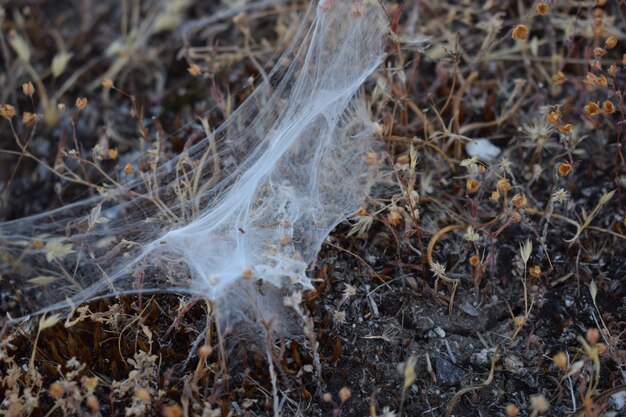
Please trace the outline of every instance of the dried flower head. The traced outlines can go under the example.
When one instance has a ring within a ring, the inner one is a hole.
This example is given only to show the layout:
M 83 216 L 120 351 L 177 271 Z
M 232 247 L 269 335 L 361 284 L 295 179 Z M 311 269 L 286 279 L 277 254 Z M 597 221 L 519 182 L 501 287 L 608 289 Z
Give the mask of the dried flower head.
M 202 72 L 199 66 L 195 64 L 191 64 L 187 69 L 189 73 L 193 76 L 197 76 L 201 75 Z
M 26 83 L 22 84 L 22 90 L 25 95 L 29 97 L 31 97 L 34 95 L 35 91 L 35 89 L 31 81 Z
M 597 76 L 591 72 L 588 72 L 585 77 L 584 82 L 585 84 L 590 85 L 596 85 L 597 83 Z
M 570 123 L 562 125 L 559 126 L 559 131 L 562 133 L 567 134 L 571 134 L 573 130 L 573 125 Z
M 115 86 L 112 80 L 107 78 L 104 79 L 103 79 L 101 84 L 104 89 L 111 89 Z
M 586 114 L 592 117 L 596 116 L 600 114 L 600 108 L 598 104 L 594 102 L 590 101 L 585 105 L 584 110 Z
M 349 388 L 348 387 L 344 387 L 340 389 L 339 393 L 339 397 L 342 403 L 345 403 L 351 396 L 351 392 Z
M 535 148 L 539 152 L 543 150 L 548 145 L 553 133 L 555 129 L 555 125 L 551 123 L 547 117 L 538 117 L 533 119 L 522 125 L 523 136 L 528 139 L 524 142 L 523 146 L 530 148 Z
M 565 83 L 567 79 L 565 75 L 562 71 L 559 71 L 553 75 L 552 78 L 552 83 L 556 85 L 559 85 Z
M 395 206 L 391 207 L 387 216 L 387 221 L 388 221 L 390 225 L 395 226 L 399 225 L 403 218 L 399 208 Z
M 530 269 L 529 267 L 529 272 L 531 276 L 536 278 L 540 277 L 541 273 L 541 269 L 539 265 L 533 265 Z
M 552 358 L 554 363 L 558 368 L 562 370 L 566 370 L 568 365 L 567 355 L 563 352 L 562 351 L 557 353 Z
M 529 28 L 525 25 L 521 24 L 517 24 L 513 30 L 511 35 L 513 39 L 520 40 L 524 40 L 528 39 L 529 33 Z
M 515 194 L 511 200 L 511 203 L 516 207 L 522 209 L 526 207 L 527 203 L 527 198 L 522 194 Z
M 22 120 L 25 125 L 30 125 L 35 123 L 37 119 L 37 115 L 29 112 L 24 112 L 22 116 Z
M 505 408 L 505 413 L 507 417 L 514 417 L 518 416 L 520 411 L 519 407 L 514 404 L 508 404 Z
M 568 192 L 564 189 L 562 188 L 553 193 L 552 198 L 554 202 L 559 203 L 563 203 L 568 197 Z
M 605 41 L 605 48 L 607 49 L 611 49 L 615 47 L 617 45 L 618 41 L 616 37 L 614 36 L 609 36 Z
M 609 100 L 607 100 L 603 102 L 602 107 L 602 111 L 605 115 L 609 115 L 615 113 L 616 109 L 614 104 Z
M 477 192 L 479 187 L 480 183 L 477 179 L 468 178 L 466 182 L 466 188 L 467 192 L 471 194 Z
M 8 104 L 1 104 L 0 107 L 0 116 L 5 117 L 3 118 L 10 119 L 16 116 L 16 110 L 12 105 Z
M 568 175 L 570 174 L 572 170 L 572 166 L 570 163 L 566 162 L 561 162 L 558 166 L 558 172 L 559 176 L 563 177 Z
M 439 263 L 435 261 L 435 263 L 434 261 L 430 267 L 430 268 L 434 275 L 439 278 L 443 278 L 447 275 L 445 275 L 446 271 L 446 267 L 442 264 Z
M 472 266 L 477 266 L 479 264 L 480 260 L 478 256 L 476 255 L 474 255 L 470 257 L 469 261 Z
M 530 397 L 530 399 L 531 409 L 535 412 L 539 414 L 546 413 L 549 409 L 549 403 L 547 399 L 543 395 L 539 394 Z
M 126 175 L 130 175 L 134 170 L 133 166 L 129 163 L 124 167 L 124 169 L 123 170 Z
M 604 57 L 607 53 L 607 50 L 603 48 L 599 47 L 595 47 L 593 51 L 595 57 L 598 58 Z
M 478 233 L 477 233 L 472 225 L 469 225 L 466 230 L 466 231 L 464 235 L 464 239 L 470 242 L 476 242 L 480 240 L 480 237 Z
M 594 345 L 599 341 L 600 335 L 599 330 L 596 328 L 588 328 L 586 334 L 586 339 L 589 344 L 593 346 Z
M 547 14 L 548 13 L 550 8 L 548 4 L 544 1 L 542 1 L 538 3 L 536 9 L 538 14 L 542 16 Z
M 560 109 L 557 108 L 557 109 L 548 113 L 547 117 L 549 122 L 553 124 L 557 124 L 559 121 L 561 117 Z
M 85 97 L 81 97 L 83 98 L 77 98 L 75 103 L 76 107 L 80 110 L 84 110 L 87 106 L 88 102 L 88 99 Z
M 509 180 L 505 178 L 501 178 L 503 179 L 498 180 L 496 184 L 496 190 L 501 192 L 505 192 L 510 190 L 513 188 L 512 187 Z

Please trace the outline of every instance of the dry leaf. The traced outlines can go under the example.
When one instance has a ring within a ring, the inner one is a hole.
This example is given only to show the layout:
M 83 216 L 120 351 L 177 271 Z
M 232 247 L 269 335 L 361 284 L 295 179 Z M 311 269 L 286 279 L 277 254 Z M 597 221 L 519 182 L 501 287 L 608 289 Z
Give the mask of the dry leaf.
M 62 74 L 66 70 L 67 66 L 73 55 L 73 54 L 65 51 L 61 51 L 55 55 L 52 61 L 51 67 L 51 71 L 54 78 L 56 78 Z
M 43 316 L 40 320 L 39 325 L 39 331 L 49 328 L 53 326 L 60 321 L 60 317 L 56 314 L 55 314 L 48 317 Z

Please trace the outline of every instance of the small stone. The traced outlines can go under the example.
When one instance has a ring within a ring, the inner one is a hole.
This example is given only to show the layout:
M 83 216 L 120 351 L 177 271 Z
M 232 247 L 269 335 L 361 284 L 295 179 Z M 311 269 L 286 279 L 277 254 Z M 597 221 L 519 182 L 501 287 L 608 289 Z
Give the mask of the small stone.
M 437 379 L 441 384 L 449 386 L 454 385 L 459 385 L 461 382 L 464 374 L 463 370 L 453 364 L 447 360 L 442 358 L 438 358 L 435 363 L 436 369 L 436 373 Z

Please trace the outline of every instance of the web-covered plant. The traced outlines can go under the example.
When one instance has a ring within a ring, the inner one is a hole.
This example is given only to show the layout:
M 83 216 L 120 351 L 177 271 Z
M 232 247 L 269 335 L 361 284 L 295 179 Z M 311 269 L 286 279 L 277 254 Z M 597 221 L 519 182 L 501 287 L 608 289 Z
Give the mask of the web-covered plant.
M 310 288 L 310 281 L 305 273 L 331 229 L 356 210 L 367 193 L 378 159 L 372 142 L 377 129 L 357 91 L 382 60 L 386 23 L 382 7 L 374 1 L 321 0 L 317 7 L 312 7 L 294 40 L 265 81 L 223 124 L 214 130 L 205 125 L 207 137 L 171 161 L 159 161 L 158 139 L 142 161 L 149 169 L 135 171 L 125 183 L 113 181 L 102 187 L 100 195 L 46 213 L 0 224 L 0 272 L 15 304 L 14 317 L 54 310 L 103 296 L 142 292 L 184 292 L 218 300 L 237 283 L 262 280 L 275 286 L 298 285 Z M 10 311 L 5 299 L 1 311 Z

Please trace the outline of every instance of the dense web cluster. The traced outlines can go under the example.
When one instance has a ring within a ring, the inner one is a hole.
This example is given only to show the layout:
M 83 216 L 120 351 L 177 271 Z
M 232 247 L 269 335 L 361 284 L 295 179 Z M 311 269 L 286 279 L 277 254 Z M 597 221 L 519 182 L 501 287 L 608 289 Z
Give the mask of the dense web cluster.
M 262 281 L 280 287 L 287 285 L 310 287 L 307 266 L 315 259 L 326 236 L 340 222 L 356 211 L 367 193 L 378 161 L 373 139 L 377 129 L 358 90 L 383 59 L 383 43 L 386 27 L 384 13 L 376 1 L 322 0 L 304 16 L 301 28 L 263 84 L 220 126 L 213 130 L 206 126 L 207 137 L 173 160 L 161 163 L 154 152 L 143 155 L 152 169 L 134 172 L 132 180 L 121 186 L 103 187 L 101 195 L 31 217 L 0 224 L 0 267 L 4 282 L 3 311 L 10 311 L 9 302 L 18 303 L 17 316 L 60 309 L 99 297 L 138 292 L 184 292 L 218 300 L 236 283 Z

